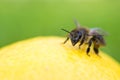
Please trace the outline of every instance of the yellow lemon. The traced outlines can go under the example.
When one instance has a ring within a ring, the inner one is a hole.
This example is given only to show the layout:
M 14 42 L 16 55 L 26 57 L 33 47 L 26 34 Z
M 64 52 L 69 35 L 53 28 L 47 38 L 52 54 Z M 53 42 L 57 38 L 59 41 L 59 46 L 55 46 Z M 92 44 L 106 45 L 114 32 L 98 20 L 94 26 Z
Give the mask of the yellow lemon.
M 120 64 L 115 61 L 115 60 L 108 56 L 104 53 L 100 51 L 99 54 L 99 56 L 97 56 L 91 48 L 90 55 L 91 56 L 86 55 L 86 45 L 83 45 L 79 50 L 78 45 L 74 46 L 72 46 L 69 40 L 66 44 L 62 44 L 63 41 L 64 43 L 65 38 L 57 37 L 37 37 L 35 38 L 26 40 L 18 42 L 8 46 L 4 47 L 0 49 L 0 80 L 120 80 Z

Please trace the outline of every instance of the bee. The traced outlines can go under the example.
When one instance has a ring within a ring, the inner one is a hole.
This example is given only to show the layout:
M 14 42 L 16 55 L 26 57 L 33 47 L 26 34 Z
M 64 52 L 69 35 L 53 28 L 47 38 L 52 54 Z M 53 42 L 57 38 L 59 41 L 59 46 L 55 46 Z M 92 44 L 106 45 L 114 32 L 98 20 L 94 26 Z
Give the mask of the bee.
M 90 52 L 90 48 L 93 43 L 93 49 L 96 55 L 97 54 L 98 56 L 99 51 L 99 47 L 107 45 L 106 44 L 104 37 L 107 33 L 105 33 L 102 29 L 98 28 L 96 28 L 88 29 L 81 26 L 80 25 L 77 21 L 75 21 L 76 27 L 76 28 L 71 31 L 69 31 L 65 29 L 60 29 L 62 30 L 68 33 L 69 33 L 65 41 L 64 40 L 64 44 L 70 39 L 73 46 L 75 46 L 79 41 L 80 45 L 79 43 L 79 49 L 81 45 L 83 45 L 84 42 L 86 45 L 86 42 L 88 46 L 86 50 L 87 55 L 90 55 L 88 53 Z
M 70 31 L 63 29 L 62 30 L 68 33 L 69 33 L 67 38 L 64 42 L 64 44 L 70 39 L 73 46 L 74 46 L 79 42 L 80 42 L 79 47 L 79 49 L 81 45 L 88 39 L 88 35 L 89 31 L 87 28 L 81 27 L 79 23 L 76 21 L 75 20 L 76 28 L 71 31 Z
M 88 54 L 90 50 L 91 45 L 93 42 L 93 48 L 94 52 L 98 55 L 99 51 L 99 49 L 98 51 L 99 47 L 107 45 L 106 44 L 104 37 L 104 36 L 108 34 L 101 29 L 99 28 L 92 28 L 94 29 L 90 29 L 88 36 L 92 36 L 91 37 L 88 42 L 88 47 L 86 51 L 87 53 Z

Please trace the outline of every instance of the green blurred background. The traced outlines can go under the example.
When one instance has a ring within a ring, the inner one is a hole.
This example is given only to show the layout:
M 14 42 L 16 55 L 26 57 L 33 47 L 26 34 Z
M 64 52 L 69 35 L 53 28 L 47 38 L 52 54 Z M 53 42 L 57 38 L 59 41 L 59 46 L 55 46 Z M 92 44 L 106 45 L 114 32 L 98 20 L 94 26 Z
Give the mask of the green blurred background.
M 120 30 L 120 1 L 118 0 L 0 0 L 0 47 L 10 44 L 17 41 L 33 37 L 38 36 L 49 36 L 53 35 L 60 36 L 64 36 L 67 34 L 59 29 L 64 28 L 68 30 L 71 30 L 76 27 L 75 26 L 73 19 L 76 18 L 82 25 L 89 26 L 89 28 L 95 27 L 99 27 L 103 29 L 109 33 L 109 36 L 106 36 L 107 46 L 101 49 L 106 52 L 120 62 L 120 50 L 119 52 L 120 46 L 120 36 L 119 38 Z

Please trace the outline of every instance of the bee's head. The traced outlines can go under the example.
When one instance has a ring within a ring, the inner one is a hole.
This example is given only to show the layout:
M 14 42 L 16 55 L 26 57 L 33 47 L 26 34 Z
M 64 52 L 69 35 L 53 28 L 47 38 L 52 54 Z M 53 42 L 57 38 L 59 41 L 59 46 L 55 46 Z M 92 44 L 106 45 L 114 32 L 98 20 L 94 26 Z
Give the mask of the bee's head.
M 102 46 L 106 45 L 105 41 L 103 37 L 103 35 L 96 35 L 96 38 L 97 42 L 95 43 L 102 45 Z
M 73 30 L 70 32 L 64 29 L 61 29 L 64 31 L 68 33 L 69 33 L 69 37 L 73 46 L 75 46 L 80 39 L 81 39 L 82 35 L 82 33 L 78 30 Z
M 70 35 L 71 42 L 74 47 L 78 42 L 78 40 L 79 42 L 82 36 L 82 33 L 79 31 L 75 30 L 71 32 Z

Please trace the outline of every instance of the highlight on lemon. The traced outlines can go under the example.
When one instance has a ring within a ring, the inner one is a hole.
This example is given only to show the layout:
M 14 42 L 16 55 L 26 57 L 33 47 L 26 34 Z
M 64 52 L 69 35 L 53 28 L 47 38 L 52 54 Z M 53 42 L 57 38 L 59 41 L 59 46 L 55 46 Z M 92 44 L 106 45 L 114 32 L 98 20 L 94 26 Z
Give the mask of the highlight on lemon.
M 0 80 L 120 80 L 120 64 L 117 62 L 112 58 L 105 53 L 100 51 L 99 54 L 99 56 L 96 55 L 92 49 L 91 50 L 89 53 L 90 56 L 89 57 L 86 53 L 86 45 L 82 45 L 82 46 L 79 50 L 78 45 L 74 46 L 73 47 L 69 40 L 66 44 L 63 44 L 63 42 L 65 39 L 66 38 L 56 37 L 36 37 L 36 38 L 20 41 L 16 43 L 9 45 L 0 49 Z

